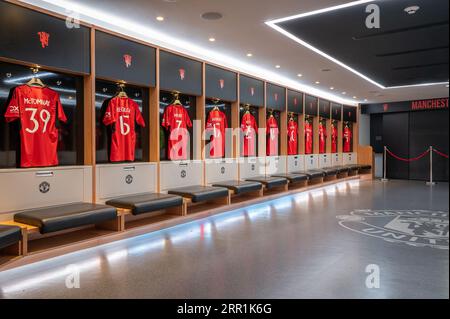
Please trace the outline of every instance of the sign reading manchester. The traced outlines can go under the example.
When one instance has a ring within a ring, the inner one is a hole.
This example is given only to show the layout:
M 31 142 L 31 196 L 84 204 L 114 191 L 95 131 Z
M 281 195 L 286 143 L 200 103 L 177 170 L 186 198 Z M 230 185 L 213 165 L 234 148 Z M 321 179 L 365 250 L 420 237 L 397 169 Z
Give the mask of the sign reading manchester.
M 436 98 L 434 99 L 420 100 L 412 101 L 398 102 L 388 103 L 372 104 L 362 105 L 362 113 L 365 114 L 388 113 L 393 112 L 402 112 L 436 110 L 441 110 L 449 108 L 449 102 L 448 98 Z

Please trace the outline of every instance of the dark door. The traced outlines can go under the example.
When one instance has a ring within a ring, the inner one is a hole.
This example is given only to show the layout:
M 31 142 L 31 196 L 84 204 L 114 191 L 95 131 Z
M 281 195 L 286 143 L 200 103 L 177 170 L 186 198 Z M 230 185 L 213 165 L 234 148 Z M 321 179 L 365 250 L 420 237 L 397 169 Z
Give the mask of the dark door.
M 431 146 L 448 155 L 449 123 L 448 109 L 443 111 L 423 112 L 410 112 L 410 132 L 409 145 L 411 157 L 414 157 L 422 153 Z M 411 163 L 409 169 L 410 179 L 419 180 L 429 180 L 429 164 L 430 166 L 429 155 L 424 158 Z M 433 176 L 436 181 L 448 181 L 449 172 L 448 159 L 440 156 L 434 152 L 433 157 Z
M 409 113 L 392 113 L 390 114 L 384 114 L 383 119 L 383 137 L 384 145 L 386 145 L 390 151 L 399 156 L 404 158 L 408 158 L 410 153 L 409 150 Z M 409 179 L 409 163 L 398 160 L 389 155 L 387 157 L 387 178 L 394 179 Z

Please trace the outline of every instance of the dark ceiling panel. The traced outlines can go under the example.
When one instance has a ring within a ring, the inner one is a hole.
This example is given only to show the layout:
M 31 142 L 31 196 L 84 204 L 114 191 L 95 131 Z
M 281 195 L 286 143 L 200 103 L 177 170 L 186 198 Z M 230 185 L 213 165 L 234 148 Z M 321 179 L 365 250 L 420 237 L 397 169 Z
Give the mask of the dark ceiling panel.
M 343 9 L 305 17 L 280 23 L 279 26 L 301 39 L 386 87 L 410 85 L 424 83 L 448 81 L 449 75 L 449 27 L 448 22 L 449 0 L 417 0 L 412 3 L 410 0 L 381 0 L 373 2 L 380 6 L 381 18 L 381 27 L 377 29 L 367 29 L 365 22 L 368 13 L 364 12 L 367 4 L 359 5 Z M 410 5 L 417 5 L 421 8 L 413 15 L 409 15 L 403 10 Z

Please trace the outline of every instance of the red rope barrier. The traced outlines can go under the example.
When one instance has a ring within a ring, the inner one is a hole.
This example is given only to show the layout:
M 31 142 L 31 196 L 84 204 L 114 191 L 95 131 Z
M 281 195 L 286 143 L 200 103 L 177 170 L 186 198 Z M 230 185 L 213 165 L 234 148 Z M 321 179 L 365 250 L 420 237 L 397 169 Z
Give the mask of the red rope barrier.
M 430 151 L 429 149 L 422 154 L 414 158 L 410 158 L 410 159 L 400 157 L 391 152 L 390 150 L 386 148 L 387 153 L 388 153 L 393 157 L 398 160 L 406 162 L 410 162 L 419 160 L 428 154 Z
M 433 147 L 433 151 L 439 155 L 443 157 L 448 159 L 449 157 L 450 156 L 446 154 L 441 152 L 438 150 L 434 148 Z

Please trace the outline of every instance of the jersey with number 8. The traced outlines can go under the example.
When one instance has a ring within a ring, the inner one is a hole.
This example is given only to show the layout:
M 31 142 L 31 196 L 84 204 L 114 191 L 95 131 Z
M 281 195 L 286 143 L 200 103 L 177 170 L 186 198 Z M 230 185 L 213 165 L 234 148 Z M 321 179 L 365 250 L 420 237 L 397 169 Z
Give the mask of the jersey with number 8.
M 142 127 L 145 127 L 145 122 L 139 109 L 139 105 L 134 101 L 127 97 L 115 97 L 109 101 L 103 120 L 104 125 L 110 125 L 115 124 L 111 138 L 110 161 L 113 162 L 134 161 L 135 157 L 136 134 L 135 131 L 135 122 Z
M 15 88 L 5 114 L 6 121 L 11 122 L 20 118 L 21 130 L 20 128 L 21 146 L 21 168 L 36 167 L 54 166 L 58 165 L 57 149 L 58 139 L 58 130 L 56 127 L 56 118 L 63 122 L 67 122 L 60 100 L 59 94 L 53 90 L 47 87 L 34 87 L 26 85 L 22 85 Z

